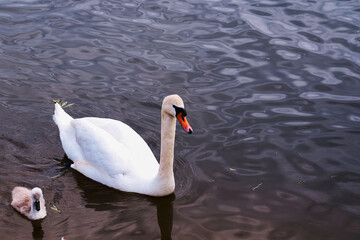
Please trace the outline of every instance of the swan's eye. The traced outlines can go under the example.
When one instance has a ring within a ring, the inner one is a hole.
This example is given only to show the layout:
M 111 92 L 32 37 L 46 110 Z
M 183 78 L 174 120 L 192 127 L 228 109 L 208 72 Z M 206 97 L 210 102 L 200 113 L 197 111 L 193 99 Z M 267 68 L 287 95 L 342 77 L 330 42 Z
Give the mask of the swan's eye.
M 176 114 L 176 116 L 181 113 L 183 120 L 187 115 L 187 113 L 185 109 L 180 107 L 178 107 L 174 105 L 172 106 L 174 107 Z

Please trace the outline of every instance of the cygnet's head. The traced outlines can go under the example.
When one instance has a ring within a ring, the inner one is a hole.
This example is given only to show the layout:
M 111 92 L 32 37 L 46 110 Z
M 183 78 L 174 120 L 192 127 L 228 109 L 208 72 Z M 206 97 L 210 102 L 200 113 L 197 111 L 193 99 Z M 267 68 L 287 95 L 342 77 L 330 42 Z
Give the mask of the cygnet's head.
M 183 101 L 179 95 L 175 94 L 174 95 L 170 95 L 164 98 L 162 106 L 162 110 L 166 113 L 172 116 L 177 118 L 181 125 L 187 133 L 191 134 L 193 131 L 186 118 L 187 114 L 186 110 L 185 110 Z
M 41 189 L 37 187 L 36 187 L 32 189 L 31 194 L 32 202 L 34 205 L 34 209 L 35 207 L 36 211 L 40 211 L 40 199 L 42 198 L 43 194 Z

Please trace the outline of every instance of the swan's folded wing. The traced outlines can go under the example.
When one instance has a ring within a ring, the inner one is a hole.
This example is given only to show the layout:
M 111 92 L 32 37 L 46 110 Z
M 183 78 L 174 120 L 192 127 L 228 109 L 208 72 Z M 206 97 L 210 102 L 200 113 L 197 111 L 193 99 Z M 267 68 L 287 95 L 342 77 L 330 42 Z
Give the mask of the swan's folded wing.
M 155 157 L 150 148 L 141 136 L 129 126 L 123 122 L 111 119 L 87 117 L 88 118 L 84 118 L 96 126 L 102 129 L 112 136 L 121 144 L 126 148 L 126 150 L 131 152 L 132 160 L 127 164 L 131 164 L 131 168 L 136 170 L 137 173 L 143 176 L 148 175 L 152 176 L 157 173 L 159 165 Z
M 124 174 L 130 169 L 129 162 L 132 159 L 131 152 L 127 150 L 125 146 L 117 141 L 113 136 L 104 130 L 98 127 L 85 119 L 74 119 L 71 123 L 75 130 L 75 134 L 76 140 L 80 147 L 84 158 L 80 163 L 74 160 L 75 164 L 81 164 L 88 165 L 97 169 L 105 174 L 111 175 Z

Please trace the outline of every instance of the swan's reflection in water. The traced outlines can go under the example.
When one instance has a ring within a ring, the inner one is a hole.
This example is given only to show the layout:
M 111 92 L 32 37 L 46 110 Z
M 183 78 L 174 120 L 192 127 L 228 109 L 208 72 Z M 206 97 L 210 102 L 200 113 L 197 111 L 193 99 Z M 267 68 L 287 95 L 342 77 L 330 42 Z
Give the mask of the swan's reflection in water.
M 173 223 L 173 201 L 176 199 L 175 194 L 171 194 L 171 195 L 159 198 L 154 199 L 152 200 L 155 205 L 156 205 L 157 211 L 158 224 L 159 224 L 161 235 L 161 240 L 172 240 L 171 236 Z
M 158 236 L 160 231 L 161 236 L 161 240 L 172 240 L 173 214 L 173 203 L 176 198 L 175 194 L 162 197 L 154 197 L 132 193 L 123 192 L 108 187 L 92 180 L 75 171 L 67 170 L 71 171 L 81 195 L 82 199 L 85 203 L 85 206 L 88 211 L 82 214 L 81 218 L 95 218 L 98 223 L 97 229 L 97 233 L 103 236 L 112 235 L 117 231 L 117 236 L 149 234 L 149 229 L 154 229 L 154 225 L 159 225 L 159 230 L 153 234 Z M 65 165 L 69 165 L 69 159 L 65 156 L 62 160 Z M 154 219 L 155 213 L 154 205 L 156 208 L 157 224 Z M 100 218 L 106 215 L 106 220 Z M 100 214 L 99 212 L 105 213 L 105 215 Z

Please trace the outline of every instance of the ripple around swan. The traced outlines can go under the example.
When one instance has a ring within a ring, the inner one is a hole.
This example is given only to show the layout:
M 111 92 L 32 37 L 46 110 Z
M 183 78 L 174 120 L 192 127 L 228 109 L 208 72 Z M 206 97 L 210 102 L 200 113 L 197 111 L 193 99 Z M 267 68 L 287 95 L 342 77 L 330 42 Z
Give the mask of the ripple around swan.
M 270 110 L 276 113 L 279 113 L 292 115 L 301 116 L 312 116 L 312 114 L 296 111 L 298 110 L 291 108 L 273 108 Z
M 305 92 L 301 94 L 300 97 L 307 99 L 327 99 L 341 101 L 359 101 L 360 99 L 360 97 L 354 96 L 348 96 L 331 94 L 327 93 L 319 92 Z
M 245 98 L 241 99 L 241 102 L 250 103 L 254 102 L 255 101 L 276 101 L 281 100 L 286 98 L 286 95 L 284 94 L 254 94 L 249 98 Z
M 63 235 L 73 239 L 161 239 L 169 239 L 169 228 L 174 239 L 357 239 L 359 235 L 359 164 L 360 105 L 359 88 L 359 9 L 357 0 L 341 1 L 252 1 L 248 0 L 128 1 L 49 1 L 30 0 L 3 2 L 0 9 L 0 159 L 0 201 L 1 231 L 3 239 L 28 239 L 33 232 L 35 239 L 60 239 Z M 160 109 L 163 96 L 178 92 L 183 98 L 194 133 L 188 136 L 178 126 L 175 147 L 175 166 L 176 187 L 175 196 L 157 199 L 119 192 L 92 181 L 71 169 L 62 169 L 69 161 L 64 155 L 56 128 L 51 119 L 53 110 L 52 99 L 62 98 L 76 105 L 66 110 L 75 117 L 96 116 L 122 120 L 138 131 L 158 158 L 160 145 Z M 62 212 L 58 213 L 48 208 L 49 216 L 40 225 L 30 225 L 9 207 L 9 193 L 14 185 L 39 185 L 44 188 L 49 203 L 57 206 Z
M 290 60 L 297 60 L 301 59 L 301 55 L 299 54 L 293 53 L 288 51 L 282 50 L 278 50 L 277 53 L 279 55 L 285 59 Z

